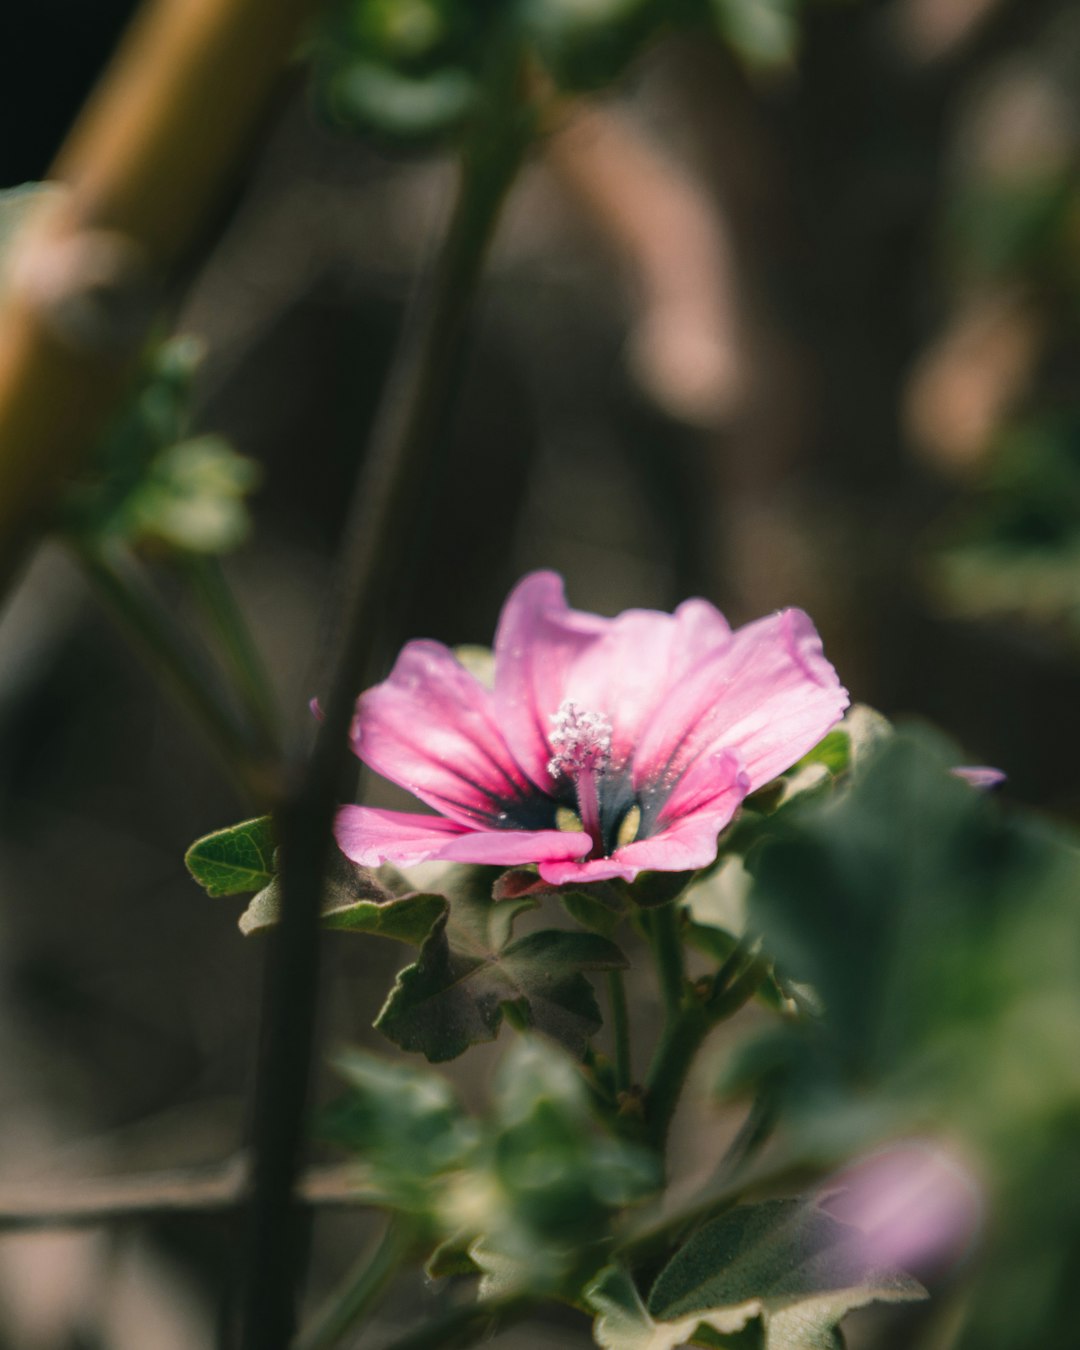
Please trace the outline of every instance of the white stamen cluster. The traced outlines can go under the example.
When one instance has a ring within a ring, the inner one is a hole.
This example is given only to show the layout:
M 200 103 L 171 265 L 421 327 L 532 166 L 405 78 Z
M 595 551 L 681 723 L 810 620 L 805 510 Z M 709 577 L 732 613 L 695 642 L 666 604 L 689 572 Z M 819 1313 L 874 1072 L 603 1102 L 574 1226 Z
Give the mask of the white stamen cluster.
M 549 774 L 554 778 L 564 775 L 574 778 L 583 771 L 590 770 L 597 774 L 603 774 L 609 766 L 611 757 L 612 727 L 610 720 L 603 714 L 583 708 L 571 700 L 564 700 L 557 711 L 549 717 L 553 727 L 549 739 L 554 753 L 547 766 Z

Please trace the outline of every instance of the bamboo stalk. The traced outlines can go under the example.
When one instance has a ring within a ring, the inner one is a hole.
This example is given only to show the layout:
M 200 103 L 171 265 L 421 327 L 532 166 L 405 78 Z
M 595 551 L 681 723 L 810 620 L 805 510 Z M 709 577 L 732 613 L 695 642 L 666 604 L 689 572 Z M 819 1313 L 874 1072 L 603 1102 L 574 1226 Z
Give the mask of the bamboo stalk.
M 316 0 L 153 0 L 139 13 L 106 76 L 80 116 L 49 175 L 68 190 L 49 195 L 31 215 L 16 244 L 0 299 L 0 596 L 8 589 L 30 545 L 43 528 L 65 480 L 97 436 L 124 389 L 133 354 L 139 349 L 170 273 L 200 232 L 258 125 L 283 64 L 297 41 Z

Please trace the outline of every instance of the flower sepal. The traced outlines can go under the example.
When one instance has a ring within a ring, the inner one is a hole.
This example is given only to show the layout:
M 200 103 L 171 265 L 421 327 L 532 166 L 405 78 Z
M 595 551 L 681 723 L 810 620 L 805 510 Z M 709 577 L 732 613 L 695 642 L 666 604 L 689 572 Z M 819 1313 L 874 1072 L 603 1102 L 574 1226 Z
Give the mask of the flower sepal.
M 673 903 L 681 898 L 698 877 L 701 869 L 682 872 L 642 872 L 631 882 L 623 882 L 625 892 L 636 907 L 650 909 Z

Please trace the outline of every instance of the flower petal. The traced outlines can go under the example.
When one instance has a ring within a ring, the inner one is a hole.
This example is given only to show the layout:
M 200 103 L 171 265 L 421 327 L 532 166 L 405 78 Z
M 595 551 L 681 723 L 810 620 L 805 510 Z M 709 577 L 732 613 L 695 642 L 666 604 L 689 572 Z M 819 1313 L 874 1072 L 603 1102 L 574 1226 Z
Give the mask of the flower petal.
M 587 834 L 562 830 L 473 830 L 437 815 L 422 815 L 407 811 L 387 811 L 375 806 L 342 806 L 333 823 L 333 835 L 345 856 L 364 867 L 378 867 L 379 863 L 395 863 L 401 867 L 438 860 L 454 863 L 484 863 L 504 867 L 581 856 L 589 851 L 592 842 Z
M 511 594 L 503 610 L 496 640 L 495 702 L 500 724 L 515 756 L 534 782 L 547 791 L 551 785 L 546 767 L 554 754 L 550 743 L 551 719 L 566 699 L 606 718 L 612 726 L 612 756 L 616 763 L 627 762 L 642 731 L 673 685 L 705 655 L 731 640 L 730 629 L 720 612 L 705 600 L 693 599 L 679 606 L 674 614 L 631 609 L 611 619 L 568 607 L 561 577 L 552 572 L 537 572 L 525 577 Z
M 612 725 L 612 758 L 615 765 L 628 764 L 645 729 L 676 683 L 706 655 L 731 642 L 730 629 L 720 612 L 704 600 L 696 599 L 684 603 L 672 614 L 646 610 L 628 610 L 608 622 L 607 630 L 577 657 L 568 673 L 564 697 L 605 716 Z
M 733 754 L 725 751 L 699 759 L 680 781 L 677 791 L 663 806 L 657 819 L 655 833 L 620 847 L 609 857 L 576 862 L 547 862 L 540 865 L 541 879 L 556 885 L 621 877 L 631 882 L 642 871 L 690 871 L 706 866 L 716 858 L 718 836 L 731 820 L 748 791 L 748 779 Z
M 389 862 L 402 866 L 433 860 L 509 866 L 549 860 L 579 857 L 591 848 L 589 836 L 581 832 L 508 830 L 477 831 L 441 817 L 358 806 L 340 807 L 335 820 L 335 837 L 342 852 L 354 862 L 369 867 Z
M 753 791 L 785 770 L 816 744 L 839 719 L 848 704 L 848 695 L 822 651 L 820 639 L 807 614 L 790 608 L 734 631 L 729 643 L 702 658 L 671 691 L 638 745 L 633 768 L 634 783 L 639 788 L 676 781 L 701 754 L 724 748 L 737 753 Z
M 568 673 L 573 661 L 594 642 L 612 621 L 568 608 L 561 577 L 552 572 L 535 572 L 522 579 L 510 594 L 502 610 L 495 641 L 495 682 L 494 701 L 498 722 L 516 760 L 534 783 L 546 791 L 550 785 L 547 765 L 552 756 L 549 737 L 551 715 L 557 711 L 564 698 Z
M 950 769 L 953 775 L 962 779 L 974 787 L 981 790 L 988 790 L 1001 786 L 1007 779 L 1007 775 L 1000 769 L 990 766 L 983 766 L 957 766 Z
M 492 824 L 499 815 L 535 793 L 514 761 L 496 722 L 491 694 L 463 667 L 446 647 L 433 641 L 413 641 L 404 647 L 388 679 L 360 696 L 353 725 L 353 748 L 360 758 L 379 774 L 407 789 L 424 802 L 463 825 Z
M 335 818 L 334 834 L 341 851 L 355 863 L 370 867 L 389 861 L 402 865 L 409 865 L 442 856 L 441 849 L 467 833 L 467 827 L 442 817 L 356 806 L 344 806 L 339 809 Z

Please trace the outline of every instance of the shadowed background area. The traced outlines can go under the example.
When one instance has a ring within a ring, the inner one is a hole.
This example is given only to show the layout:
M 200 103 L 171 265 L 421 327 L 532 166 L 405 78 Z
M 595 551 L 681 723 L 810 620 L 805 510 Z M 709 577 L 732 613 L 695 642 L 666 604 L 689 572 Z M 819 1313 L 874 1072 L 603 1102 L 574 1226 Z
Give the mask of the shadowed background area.
M 578 100 L 546 133 L 510 198 L 489 264 L 437 473 L 413 527 L 411 577 L 392 578 L 383 667 L 406 637 L 489 643 L 501 600 L 521 573 L 541 565 L 562 571 L 574 606 L 608 612 L 706 595 L 738 623 L 787 604 L 806 607 L 855 700 L 942 725 L 976 762 L 1002 766 L 1018 801 L 1075 817 L 1080 595 L 1080 14 L 1071 0 L 892 0 L 804 7 L 798 57 L 752 74 L 720 40 L 698 31 L 652 45 L 609 100 Z M 208 899 L 187 878 L 181 857 L 190 840 L 245 813 L 202 740 L 99 611 L 66 553 L 46 545 L 0 622 L 0 1183 L 219 1162 L 243 1140 L 259 987 L 260 942 L 238 936 L 234 902 Z M 303 736 L 333 552 L 407 299 L 445 218 L 452 176 L 438 148 L 405 151 L 383 135 L 346 135 L 317 114 L 299 66 L 239 186 L 206 233 L 175 298 L 175 327 L 206 346 L 195 384 L 194 430 L 222 435 L 260 467 L 252 536 L 226 562 L 268 660 L 289 727 Z M 229 1315 L 237 1237 L 228 1220 L 185 1216 L 102 1234 L 0 1238 L 0 1343 L 37 1348 L 208 1346 Z M 0 20 L 0 188 L 41 177 L 134 6 L 40 0 L 7 6 Z M 387 982 L 378 947 L 331 935 L 324 978 L 324 1036 L 366 1043 Z M 365 1220 L 337 1215 L 315 1225 L 319 1281 L 340 1274 Z M 556 1321 L 506 1345 L 588 1344 Z M 464 1071 L 466 1091 L 479 1094 L 493 1055 L 481 1050 Z M 635 1013 L 645 1025 L 656 1012 L 643 988 Z

